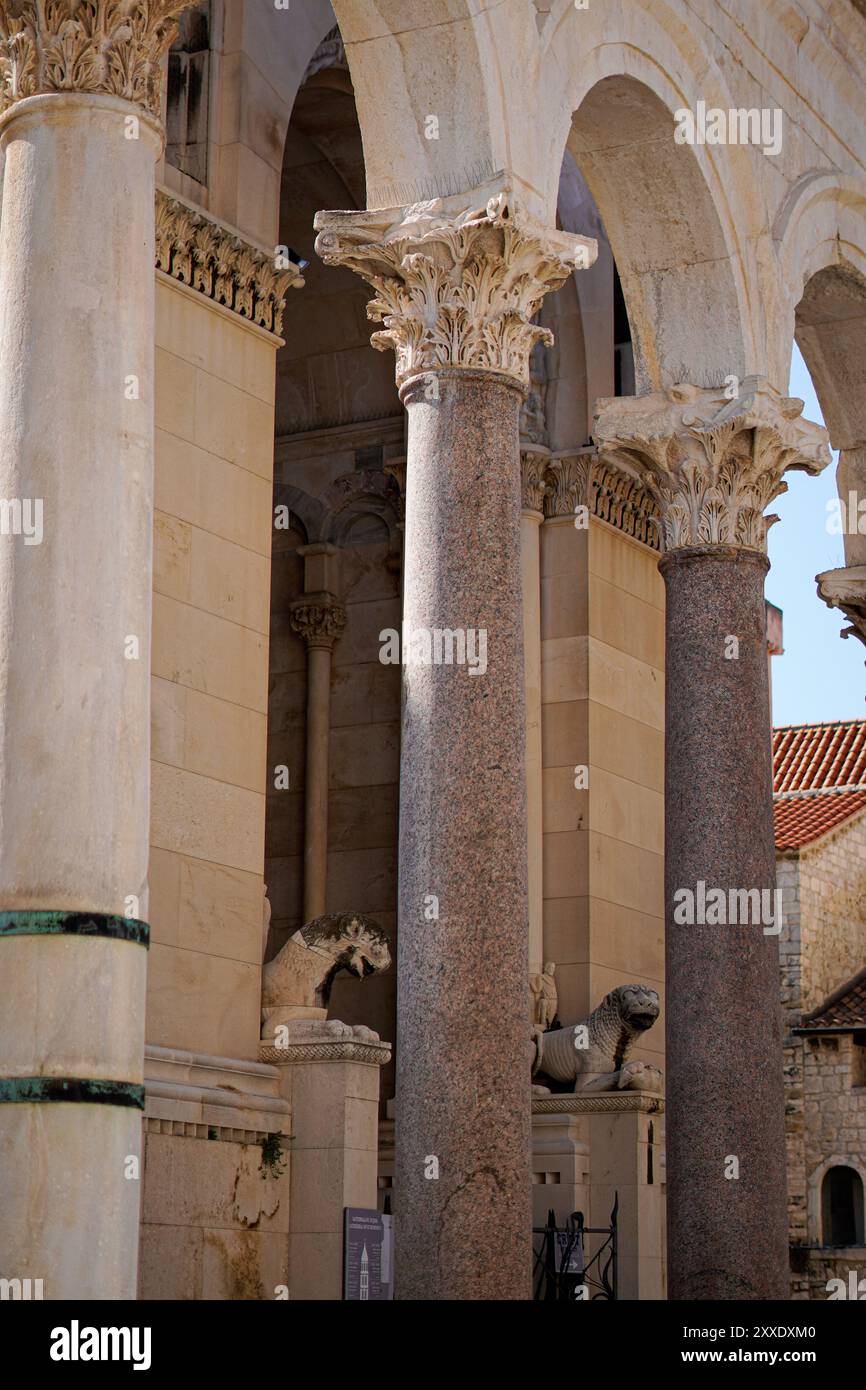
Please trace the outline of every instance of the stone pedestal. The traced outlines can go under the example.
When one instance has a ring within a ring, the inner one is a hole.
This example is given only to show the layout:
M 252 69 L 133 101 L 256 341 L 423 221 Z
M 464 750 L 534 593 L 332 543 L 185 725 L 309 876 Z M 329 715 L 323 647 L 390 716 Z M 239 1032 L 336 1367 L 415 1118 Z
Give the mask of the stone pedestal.
M 583 1211 L 587 1228 L 607 1229 L 617 1196 L 618 1300 L 661 1299 L 665 1297 L 663 1101 L 661 1097 L 643 1093 L 613 1092 L 588 1096 L 564 1094 L 533 1099 L 533 1225 L 543 1225 L 552 1207 L 561 1226 L 574 1210 Z M 598 1246 L 599 1237 L 591 1237 L 590 1253 Z
M 151 561 L 153 519 L 154 169 L 161 146 L 159 68 L 180 3 L 164 0 L 129 22 L 126 7 L 0 5 L 0 161 L 4 169 L 0 235 L 0 494 L 18 509 L 19 532 L 0 545 L 0 723 L 0 1029 L 0 1266 L 5 1277 L 42 1277 L 46 1299 L 134 1299 L 136 1292 L 141 1142 L 149 824 Z
M 278 1048 L 263 1045 L 260 1057 L 278 1068 L 282 1095 L 291 1103 L 293 1136 L 291 1146 L 291 1201 L 289 1251 L 290 1299 L 339 1301 L 342 1297 L 343 1243 L 343 1214 L 346 1207 L 377 1209 L 378 1110 L 380 1068 L 390 1060 L 391 1050 L 388 1043 L 350 1040 L 328 1041 L 322 1039 Z
M 599 402 L 595 436 L 603 452 L 645 478 L 659 504 L 665 550 L 660 566 L 666 585 L 666 991 L 668 1255 L 671 1299 L 782 1299 L 788 1296 L 787 1216 L 780 1009 L 772 809 L 772 778 L 763 583 L 767 567 L 765 506 L 784 489 L 783 474 L 791 466 L 817 473 L 830 460 L 824 431 L 799 419 L 802 402 L 782 397 L 763 378 L 748 378 L 733 401 L 717 391 L 682 385 L 660 395 Z
M 351 267 L 370 281 L 376 293 L 368 312 L 387 326 L 372 342 L 397 350 L 397 382 L 409 414 L 403 631 L 404 695 L 401 777 L 395 1296 L 417 1300 L 522 1299 L 530 1297 L 529 1075 L 519 1060 L 529 1056 L 528 941 L 524 688 L 518 420 L 533 345 L 551 335 L 531 322 L 547 290 L 561 285 L 573 269 L 594 260 L 595 244 L 545 229 L 520 213 L 511 191 L 498 184 L 465 199 L 373 213 L 319 213 L 317 249 L 326 262 Z

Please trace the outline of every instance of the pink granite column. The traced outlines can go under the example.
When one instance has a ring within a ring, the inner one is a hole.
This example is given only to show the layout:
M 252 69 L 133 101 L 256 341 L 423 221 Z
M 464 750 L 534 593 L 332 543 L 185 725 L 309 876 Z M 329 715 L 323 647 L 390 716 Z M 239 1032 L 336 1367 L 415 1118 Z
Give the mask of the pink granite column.
M 788 1229 L 778 945 L 776 935 L 765 935 L 762 924 L 722 925 L 680 924 L 673 913 L 676 892 L 686 886 L 775 890 L 770 714 L 765 633 L 764 579 L 770 564 L 758 550 L 717 545 L 673 549 L 659 563 L 666 585 L 666 764 L 665 795 L 667 1138 L 666 1147 L 669 1297 L 675 1299 L 788 1298 Z M 738 637 L 738 658 L 724 658 L 727 635 Z M 731 1155 L 738 1161 L 739 1177 L 730 1177 Z
M 531 1298 L 530 1117 L 527 876 L 518 419 L 532 345 L 547 334 L 530 323 L 545 293 L 594 256 L 594 245 L 516 218 L 510 196 L 504 192 L 481 207 L 451 211 L 442 203 L 408 213 L 318 214 L 322 258 L 357 269 L 377 290 L 369 312 L 388 326 L 372 340 L 397 350 L 397 378 L 409 416 L 403 635 L 404 702 L 401 783 L 395 1206 L 397 1298 L 424 1300 L 511 1300 Z
M 799 419 L 802 402 L 782 397 L 762 378 L 748 378 L 732 402 L 718 391 L 679 386 L 664 394 L 598 402 L 595 436 L 603 453 L 645 478 L 660 507 L 665 551 L 659 566 L 666 582 L 666 986 L 668 1297 L 679 1300 L 784 1299 L 789 1293 L 784 1115 L 769 705 L 765 625 L 766 505 L 786 487 L 781 478 L 788 467 L 818 472 L 829 460 L 824 431 Z

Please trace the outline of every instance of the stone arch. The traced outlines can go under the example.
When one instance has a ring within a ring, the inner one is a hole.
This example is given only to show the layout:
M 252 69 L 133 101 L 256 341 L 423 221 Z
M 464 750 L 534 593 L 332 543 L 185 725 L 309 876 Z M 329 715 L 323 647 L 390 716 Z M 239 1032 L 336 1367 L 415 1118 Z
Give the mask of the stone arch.
M 821 1243 L 824 1235 L 822 1201 L 824 1180 L 828 1172 L 835 1167 L 846 1167 L 852 1169 L 860 1177 L 864 1193 L 866 1193 L 866 1166 L 858 1157 L 837 1154 L 826 1159 L 811 1172 L 808 1179 L 807 1204 L 808 1238 Z
M 476 0 L 425 0 L 423 7 L 413 2 L 383 6 L 380 0 L 332 0 L 344 42 L 355 91 L 367 166 L 367 207 L 397 206 L 461 192 L 483 183 L 501 168 L 508 167 L 509 114 L 513 92 L 503 78 L 501 52 L 509 68 L 538 58 L 538 34 L 532 5 L 498 6 L 480 12 Z M 428 122 L 432 116 L 437 122 L 435 138 L 430 138 Z
M 743 377 L 753 368 L 759 352 L 747 309 L 748 298 L 738 247 L 731 242 L 703 161 L 692 147 L 675 144 L 673 110 L 680 108 L 641 80 L 619 71 L 598 79 L 584 95 L 573 116 L 566 145 L 588 185 L 602 217 L 620 275 L 631 325 L 638 393 L 660 389 L 685 379 L 699 385 L 719 385 L 728 374 Z
M 858 181 L 821 170 L 807 172 L 795 185 L 776 216 L 773 233 L 788 313 L 786 348 L 789 354 L 796 339 L 813 381 L 833 447 L 839 451 L 837 482 L 840 497 L 847 502 L 851 490 L 862 497 L 866 483 L 866 188 Z M 847 565 L 866 564 L 866 537 L 847 529 L 844 540 Z

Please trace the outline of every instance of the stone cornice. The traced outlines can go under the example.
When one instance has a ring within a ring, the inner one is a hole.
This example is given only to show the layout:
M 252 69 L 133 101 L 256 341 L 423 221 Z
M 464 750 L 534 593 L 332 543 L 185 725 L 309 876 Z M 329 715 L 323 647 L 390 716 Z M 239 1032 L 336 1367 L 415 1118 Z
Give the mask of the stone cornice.
M 156 267 L 172 278 L 276 335 L 281 333 L 287 290 L 301 288 L 304 283 L 300 270 L 293 264 L 286 269 L 276 269 L 273 256 L 243 240 L 238 234 L 181 200 L 159 189 L 156 196 Z
M 663 1096 L 646 1092 L 623 1091 L 619 1092 L 570 1093 L 532 1097 L 532 1115 L 553 1114 L 580 1114 L 638 1112 L 653 1114 L 664 1113 L 665 1104 Z
M 358 1041 L 350 1040 L 314 1041 L 306 1043 L 290 1043 L 283 1048 L 261 1043 L 259 1055 L 262 1062 L 272 1064 L 306 1064 L 324 1062 L 342 1062 L 349 1061 L 382 1067 L 391 1059 L 391 1046 L 388 1042 Z
M 157 119 L 161 118 L 162 86 L 162 57 L 176 36 L 175 18 L 187 7 L 191 0 L 0 0 L 0 112 L 26 97 L 61 92 L 99 93 L 129 100 Z
M 510 191 L 501 187 L 484 201 L 451 213 L 442 199 L 408 208 L 368 212 L 319 212 L 315 218 L 317 252 L 327 264 L 347 266 L 365 278 L 376 292 L 368 307 L 368 317 L 386 326 L 371 336 L 375 348 L 396 350 L 398 387 L 417 374 L 439 368 L 462 368 L 495 372 L 528 386 L 530 353 L 536 342 L 552 343 L 551 332 L 531 322 L 547 292 L 562 285 L 574 269 L 590 267 L 598 253 L 594 240 L 550 230 L 517 209 Z
M 294 601 L 290 608 L 290 626 L 306 643 L 308 647 L 332 649 L 344 630 L 347 619 L 346 610 L 334 596 L 323 592 L 304 596 Z
M 549 519 L 574 515 L 577 507 L 586 506 L 589 516 L 594 516 L 655 550 L 660 548 L 660 526 L 658 505 L 640 480 L 616 466 L 610 459 L 601 459 L 596 449 L 592 447 L 554 455 L 527 449 L 522 454 L 524 473 L 524 506 L 526 506 L 526 471 L 529 459 L 544 460 L 542 497 L 544 514 Z
M 840 609 L 852 625 L 840 634 L 846 638 L 853 635 L 866 645 L 866 566 L 851 566 L 824 572 L 816 577 L 819 597 L 830 607 Z
M 605 398 L 597 402 L 594 435 L 604 462 L 612 462 L 642 481 L 659 507 L 665 550 L 717 544 L 766 552 L 766 532 L 777 518 L 764 516 L 765 506 L 787 489 L 782 475 L 791 467 L 817 474 L 830 462 L 828 435 L 823 428 L 801 419 L 803 401 L 782 396 L 765 378 L 749 377 L 740 383 L 739 396 L 731 400 L 719 389 L 681 385 L 640 397 Z

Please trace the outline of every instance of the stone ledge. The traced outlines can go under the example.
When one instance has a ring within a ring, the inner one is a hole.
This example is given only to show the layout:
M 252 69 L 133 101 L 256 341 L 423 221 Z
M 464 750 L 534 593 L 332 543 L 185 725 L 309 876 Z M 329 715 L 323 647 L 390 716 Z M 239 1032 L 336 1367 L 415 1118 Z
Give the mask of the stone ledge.
M 652 1114 L 664 1114 L 664 1098 L 658 1095 L 637 1091 L 588 1094 L 566 1094 L 532 1097 L 532 1115 L 637 1112 Z
M 362 1042 L 349 1040 L 328 1042 L 324 1041 L 291 1044 L 284 1048 L 278 1048 L 272 1045 L 261 1045 L 260 1056 L 262 1062 L 279 1065 L 342 1061 L 348 1061 L 383 1067 L 391 1058 L 391 1044 L 383 1042 Z
M 207 1138 L 216 1130 L 217 1137 L 242 1142 L 258 1142 L 269 1133 L 289 1134 L 291 1107 L 279 1094 L 279 1075 L 275 1068 L 251 1061 L 192 1053 L 184 1050 L 148 1045 L 145 1050 L 145 1132 Z

